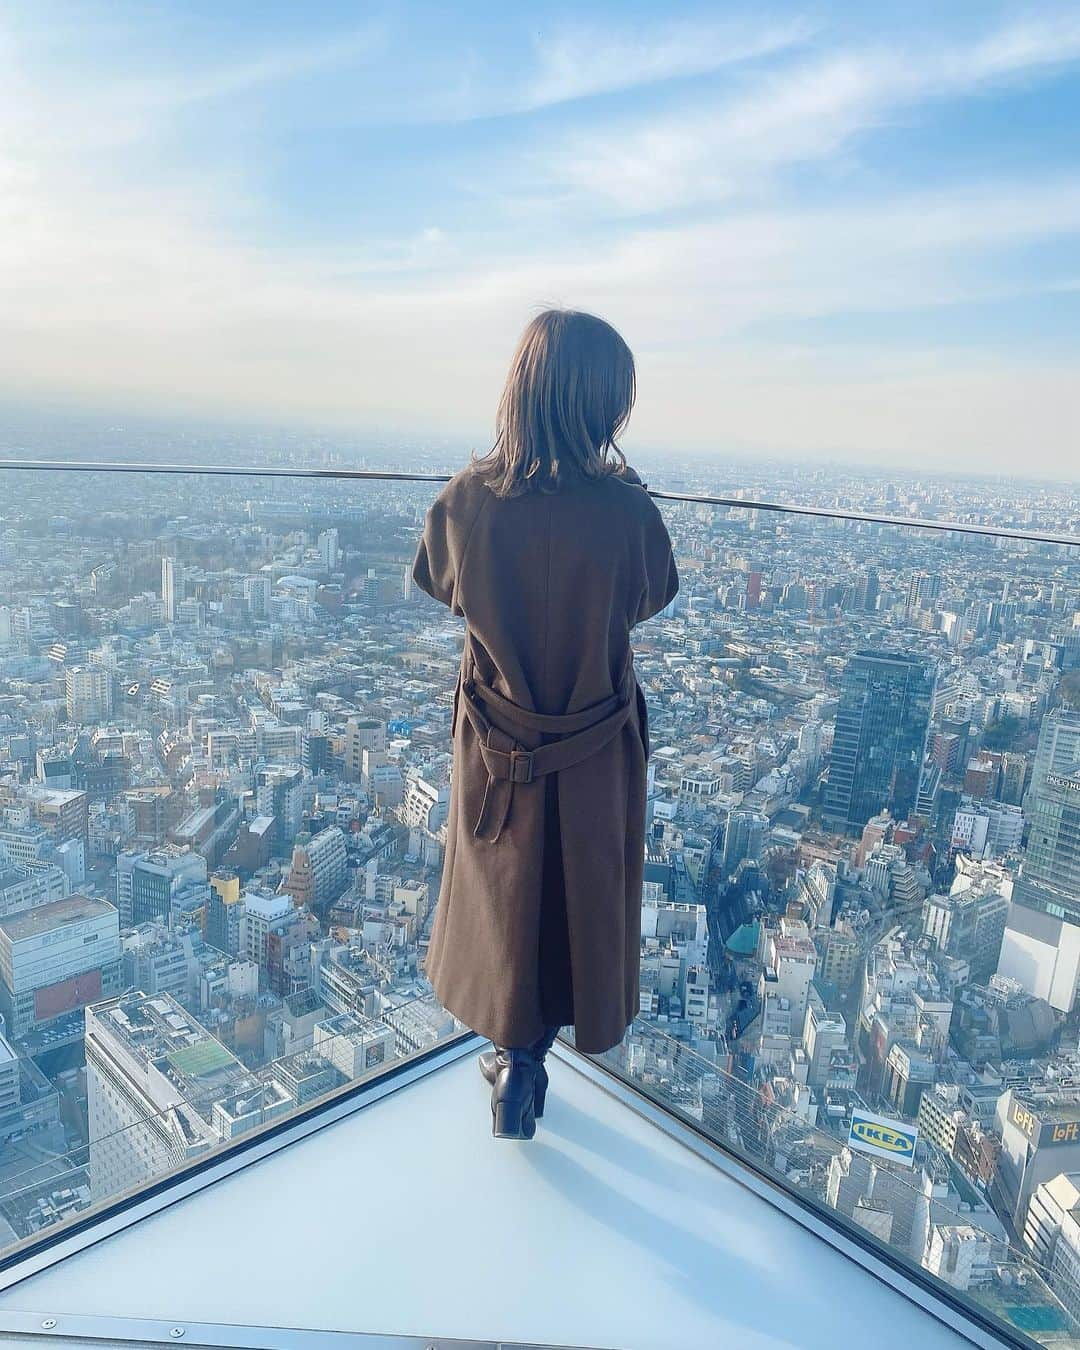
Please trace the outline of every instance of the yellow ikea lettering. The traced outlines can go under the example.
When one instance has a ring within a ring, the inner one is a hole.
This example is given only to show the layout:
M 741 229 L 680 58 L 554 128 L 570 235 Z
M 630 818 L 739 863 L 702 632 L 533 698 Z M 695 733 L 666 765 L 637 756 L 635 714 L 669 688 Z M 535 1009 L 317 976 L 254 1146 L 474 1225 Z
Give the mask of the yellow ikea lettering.
M 913 1143 L 911 1136 L 871 1122 L 856 1120 L 851 1127 L 851 1131 L 858 1139 L 888 1151 L 902 1153 L 912 1151 Z

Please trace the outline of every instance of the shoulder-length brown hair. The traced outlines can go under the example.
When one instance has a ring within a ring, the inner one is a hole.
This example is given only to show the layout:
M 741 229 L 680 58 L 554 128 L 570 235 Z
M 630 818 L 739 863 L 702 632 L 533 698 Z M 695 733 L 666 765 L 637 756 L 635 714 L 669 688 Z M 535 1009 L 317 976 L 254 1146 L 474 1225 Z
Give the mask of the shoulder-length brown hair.
M 592 479 L 623 471 L 627 463 L 615 440 L 629 419 L 637 391 L 632 351 L 613 327 L 591 314 L 565 310 L 549 310 L 532 319 L 518 344 L 498 407 L 495 444 L 488 454 L 474 461 L 474 466 L 497 496 L 508 497 L 532 490 L 553 491 L 570 476 Z

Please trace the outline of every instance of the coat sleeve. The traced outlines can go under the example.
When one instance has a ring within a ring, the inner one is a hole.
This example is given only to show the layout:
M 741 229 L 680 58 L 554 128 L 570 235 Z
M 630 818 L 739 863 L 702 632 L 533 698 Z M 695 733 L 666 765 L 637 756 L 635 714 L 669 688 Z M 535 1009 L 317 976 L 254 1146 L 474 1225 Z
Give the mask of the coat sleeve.
M 631 621 L 632 627 L 650 618 L 668 605 L 679 590 L 679 579 L 669 534 L 661 514 L 651 499 L 647 499 L 648 506 L 641 538 L 641 590 L 636 612 Z
M 439 495 L 428 510 L 422 535 L 413 564 L 412 575 L 415 582 L 425 592 L 460 616 L 465 615 L 461 603 L 460 584 L 461 568 L 472 527 L 479 512 L 479 506 L 466 505 L 453 481 Z

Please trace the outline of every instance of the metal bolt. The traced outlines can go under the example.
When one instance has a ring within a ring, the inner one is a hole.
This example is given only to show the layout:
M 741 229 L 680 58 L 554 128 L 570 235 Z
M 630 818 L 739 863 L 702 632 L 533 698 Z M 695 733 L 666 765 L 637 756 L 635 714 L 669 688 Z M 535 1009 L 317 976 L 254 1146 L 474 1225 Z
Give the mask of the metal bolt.
M 185 1328 L 178 1326 L 174 1326 L 170 1332 L 170 1336 L 174 1338 L 179 1338 L 185 1336 Z
M 54 1329 L 56 1326 L 56 1319 L 48 1318 L 42 1321 L 41 1325 L 43 1329 L 48 1330 Z

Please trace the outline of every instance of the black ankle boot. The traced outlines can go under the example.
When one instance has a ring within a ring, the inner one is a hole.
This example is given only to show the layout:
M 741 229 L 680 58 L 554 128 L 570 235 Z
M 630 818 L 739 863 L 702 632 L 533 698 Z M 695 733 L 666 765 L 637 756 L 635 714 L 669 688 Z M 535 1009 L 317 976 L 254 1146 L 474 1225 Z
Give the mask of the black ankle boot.
M 537 1119 L 542 1118 L 549 1079 L 544 1063 L 547 1054 L 562 1027 L 556 1026 L 547 1028 L 543 1034 L 530 1048 L 537 1060 L 534 1112 Z M 501 1066 L 505 1063 L 506 1052 L 504 1048 L 496 1046 L 491 1050 L 482 1054 L 477 1058 L 481 1073 L 487 1083 L 494 1085 Z
M 535 1135 L 535 1093 L 538 1062 L 530 1048 L 511 1048 L 499 1051 L 499 1065 L 491 1096 L 493 1135 L 498 1138 L 529 1140 Z

